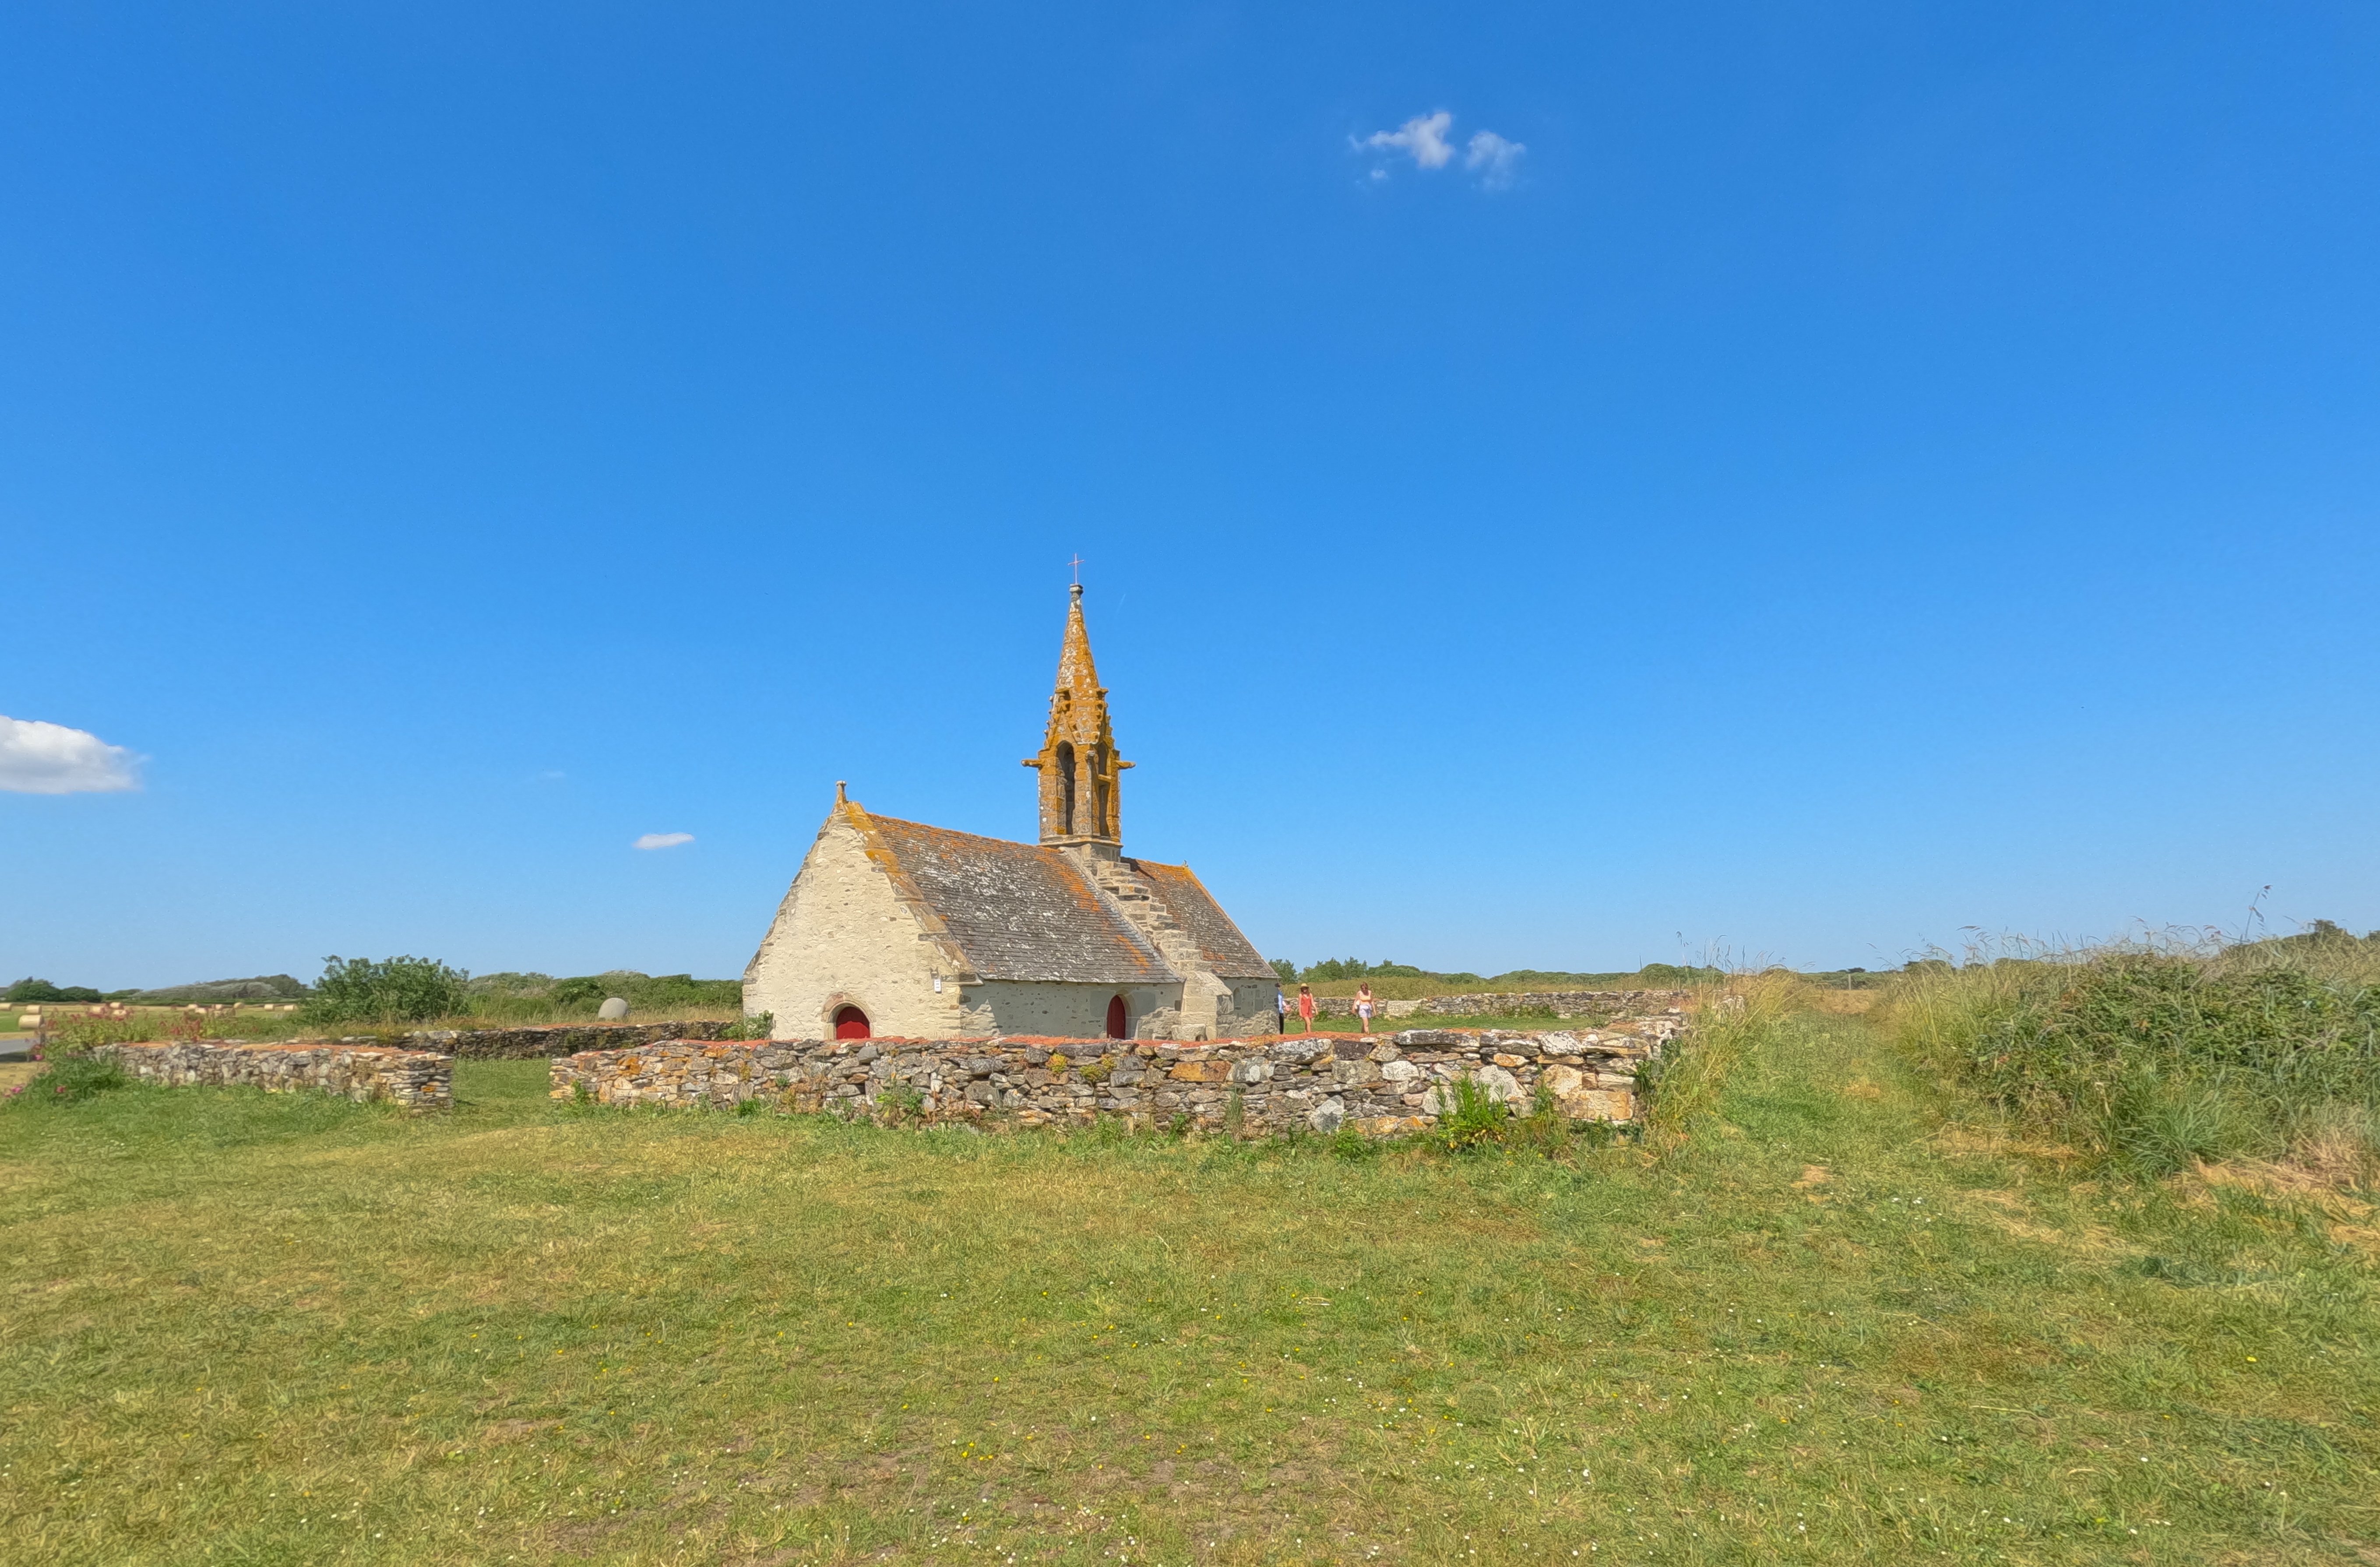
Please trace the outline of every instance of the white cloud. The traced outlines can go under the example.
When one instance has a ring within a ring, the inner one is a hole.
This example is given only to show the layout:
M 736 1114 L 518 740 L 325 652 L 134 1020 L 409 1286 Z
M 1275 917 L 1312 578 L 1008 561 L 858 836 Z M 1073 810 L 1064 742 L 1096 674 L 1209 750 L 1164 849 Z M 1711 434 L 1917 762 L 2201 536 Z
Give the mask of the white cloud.
M 646 833 L 634 841 L 633 847 L 638 850 L 656 850 L 669 848 L 694 842 L 694 835 L 686 832 Z
M 1366 138 L 1349 140 L 1354 151 L 1410 154 L 1416 168 L 1427 171 L 1446 168 L 1456 157 L 1456 146 L 1449 136 L 1453 117 L 1451 112 L 1441 110 L 1411 118 L 1396 130 L 1377 132 Z M 1526 150 L 1524 145 L 1486 129 L 1474 133 L 1463 148 L 1463 168 L 1476 175 L 1483 189 L 1508 189 L 1516 180 L 1519 162 Z M 1368 177 L 1375 182 L 1387 179 L 1389 171 L 1384 164 L 1371 168 Z
M 1479 174 L 1482 186 L 1490 189 L 1508 188 L 1517 176 L 1517 164 L 1526 150 L 1524 144 L 1511 140 L 1490 131 L 1482 130 L 1474 134 L 1467 144 L 1465 168 Z
M 1381 131 L 1354 143 L 1357 148 L 1408 152 L 1422 170 L 1444 167 L 1453 157 L 1454 149 L 1445 137 L 1453 118 L 1450 112 L 1440 111 L 1410 119 L 1396 131 Z
M 50 795 L 131 790 L 139 786 L 134 773 L 138 759 L 128 749 L 105 743 L 88 732 L 40 721 L 20 721 L 0 716 L 0 791 Z

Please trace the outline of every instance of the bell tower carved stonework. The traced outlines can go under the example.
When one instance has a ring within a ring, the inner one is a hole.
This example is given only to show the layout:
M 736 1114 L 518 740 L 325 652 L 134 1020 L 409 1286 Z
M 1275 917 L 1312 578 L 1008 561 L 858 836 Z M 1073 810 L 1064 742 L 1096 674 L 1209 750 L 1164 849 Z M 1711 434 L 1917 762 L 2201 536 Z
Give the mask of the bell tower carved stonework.
M 1121 842 L 1119 786 L 1122 771 L 1135 764 L 1118 759 L 1105 690 L 1099 684 L 1082 607 L 1082 587 L 1071 588 L 1071 603 L 1043 747 L 1023 764 L 1039 771 L 1039 843 L 1050 845 L 1117 849 Z

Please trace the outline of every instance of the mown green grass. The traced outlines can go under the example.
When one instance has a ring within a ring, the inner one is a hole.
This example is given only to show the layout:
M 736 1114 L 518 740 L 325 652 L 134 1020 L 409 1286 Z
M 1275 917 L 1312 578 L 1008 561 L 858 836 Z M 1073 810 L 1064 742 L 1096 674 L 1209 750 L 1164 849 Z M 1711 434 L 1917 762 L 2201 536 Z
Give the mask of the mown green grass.
M 2082 1185 L 1944 1135 L 1931 1094 L 1859 1019 L 1798 1016 L 1762 1031 L 1667 1153 L 1621 1147 L 1552 1160 L 1109 1136 L 926 1135 L 761 1117 L 583 1110 L 545 1101 L 542 1063 L 463 1063 L 452 1118 L 415 1122 L 346 1102 L 224 1091 L 127 1089 L 76 1107 L 1 1111 L 0 1533 L 13 1560 L 68 1562 L 1458 1561 L 2351 1562 L 2380 1529 L 2371 1257 L 2315 1206 L 2204 1184 Z

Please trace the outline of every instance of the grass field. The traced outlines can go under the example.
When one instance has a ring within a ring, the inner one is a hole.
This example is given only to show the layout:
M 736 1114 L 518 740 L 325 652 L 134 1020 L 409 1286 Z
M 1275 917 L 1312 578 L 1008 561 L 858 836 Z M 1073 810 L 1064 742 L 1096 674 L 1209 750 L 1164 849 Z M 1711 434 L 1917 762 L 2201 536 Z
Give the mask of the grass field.
M 608 1111 L 550 1104 L 541 1063 L 461 1063 L 455 1114 L 417 1123 L 343 1102 L 225 1091 L 121 1089 L 81 1105 L 1 1110 L 0 1539 L 23 1562 L 2368 1562 L 2380 1559 L 2380 1383 L 2371 1209 L 2266 1172 L 2095 1184 L 1965 1130 L 1865 1017 L 1803 1012 L 1755 1035 L 1702 1119 L 1661 1148 L 1456 1158 L 1413 1148 L 1351 1160 L 1319 1146 L 895 1132 L 764 1117 Z

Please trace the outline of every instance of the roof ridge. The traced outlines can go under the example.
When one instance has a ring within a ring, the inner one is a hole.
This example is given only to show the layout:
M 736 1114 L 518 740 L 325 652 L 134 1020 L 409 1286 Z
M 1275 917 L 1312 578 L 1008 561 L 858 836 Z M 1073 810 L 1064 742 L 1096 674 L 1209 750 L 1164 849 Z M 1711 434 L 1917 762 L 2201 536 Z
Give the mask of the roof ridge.
M 1063 846 L 1025 842 L 1021 840 L 1002 838 L 904 819 L 894 818 L 879 813 L 868 812 L 870 821 L 920 830 L 950 837 L 966 838 L 978 842 L 1029 850 L 1038 853 L 1063 853 Z

